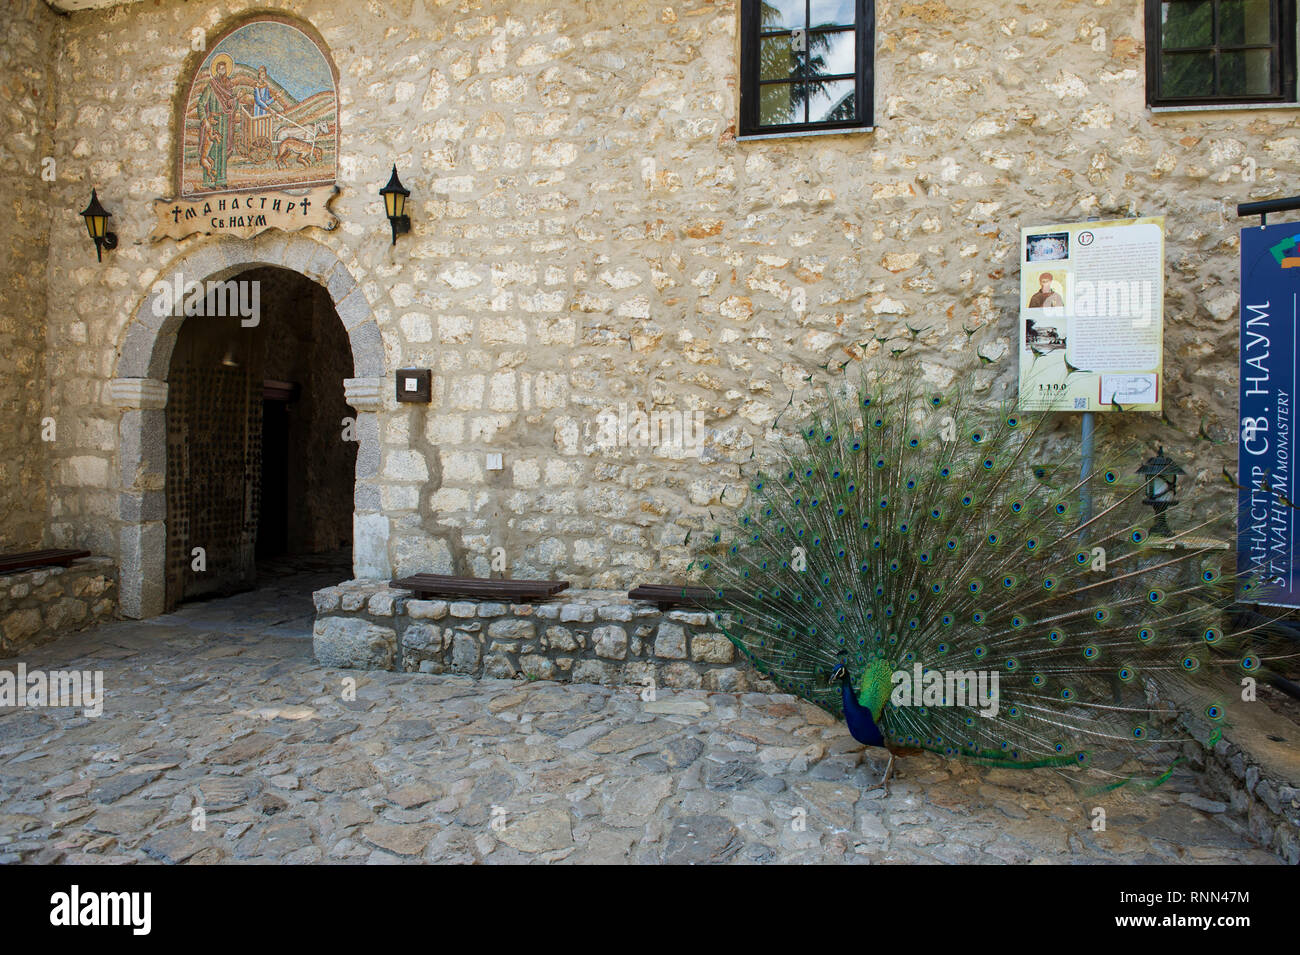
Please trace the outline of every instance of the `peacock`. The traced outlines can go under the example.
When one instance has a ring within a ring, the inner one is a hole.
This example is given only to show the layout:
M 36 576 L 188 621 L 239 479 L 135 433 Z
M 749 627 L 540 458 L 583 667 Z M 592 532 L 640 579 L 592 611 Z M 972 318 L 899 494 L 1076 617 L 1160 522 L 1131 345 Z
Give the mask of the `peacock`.
M 917 373 L 865 373 L 857 383 L 841 374 L 820 396 L 797 430 L 776 425 L 768 462 L 746 476 L 746 500 L 707 534 L 691 565 L 709 591 L 721 630 L 758 671 L 777 685 L 843 718 L 856 741 L 896 752 L 925 750 L 990 766 L 1017 768 L 1092 766 L 1112 774 L 1116 758 L 1192 738 L 1166 713 L 1171 701 L 1195 700 L 1204 743 L 1216 742 L 1243 678 L 1261 679 L 1297 648 L 1272 616 L 1234 613 L 1265 580 L 1223 566 L 1225 553 L 1208 538 L 1223 516 L 1193 520 L 1176 549 L 1153 535 L 1144 483 L 1116 463 L 1082 468 L 1078 449 L 1062 438 L 1050 413 L 1020 414 L 1011 402 L 976 397 L 966 374 L 948 389 L 932 388 Z M 1132 462 L 1131 449 L 1111 458 Z

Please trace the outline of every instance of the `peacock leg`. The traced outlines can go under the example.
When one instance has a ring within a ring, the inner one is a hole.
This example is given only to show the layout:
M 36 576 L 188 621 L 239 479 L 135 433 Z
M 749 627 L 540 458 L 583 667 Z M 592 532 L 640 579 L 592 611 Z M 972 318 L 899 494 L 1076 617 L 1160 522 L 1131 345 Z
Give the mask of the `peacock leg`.
M 891 751 L 887 764 L 886 770 L 883 777 L 881 787 L 885 795 L 889 796 L 889 780 L 893 770 L 895 757 Z

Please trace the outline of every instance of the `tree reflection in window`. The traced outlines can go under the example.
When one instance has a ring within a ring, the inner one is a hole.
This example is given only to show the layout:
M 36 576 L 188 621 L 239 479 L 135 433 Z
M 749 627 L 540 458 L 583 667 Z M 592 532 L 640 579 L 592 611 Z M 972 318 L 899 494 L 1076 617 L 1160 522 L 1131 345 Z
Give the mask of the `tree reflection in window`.
M 758 124 L 764 126 L 849 122 L 857 119 L 856 4 L 853 0 L 760 0 Z M 793 31 L 803 29 L 805 50 L 797 50 Z
M 1151 48 L 1151 101 L 1161 105 L 1181 102 L 1248 102 L 1252 100 L 1283 99 L 1290 95 L 1294 66 L 1294 29 L 1291 15 L 1293 0 L 1168 0 L 1147 0 L 1148 34 L 1157 33 Z

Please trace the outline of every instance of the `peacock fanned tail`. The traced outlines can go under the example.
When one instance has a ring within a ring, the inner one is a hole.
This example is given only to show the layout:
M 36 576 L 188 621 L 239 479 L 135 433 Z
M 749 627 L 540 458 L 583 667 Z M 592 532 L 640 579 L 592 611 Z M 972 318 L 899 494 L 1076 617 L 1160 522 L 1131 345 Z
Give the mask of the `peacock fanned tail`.
M 1191 738 L 1152 703 L 1193 695 L 1212 736 L 1243 676 L 1260 676 L 1271 663 L 1297 650 L 1262 617 L 1234 629 L 1229 608 L 1262 583 L 1224 567 L 1232 552 L 1194 543 L 1174 548 L 1150 537 L 1151 514 L 1141 480 L 1131 476 L 1144 448 L 1134 446 L 1082 476 L 1076 447 L 1052 432 L 1049 414 L 1025 415 L 967 394 L 962 383 L 940 394 L 926 389 L 915 375 L 833 385 L 799 431 L 775 443 L 775 460 L 749 477 L 747 499 L 725 526 L 709 531 L 694 566 L 716 598 L 722 630 L 756 668 L 781 688 L 842 716 L 841 687 L 829 679 L 835 664 L 845 663 L 859 700 L 871 709 L 890 747 L 915 747 L 995 765 L 1029 767 L 1088 764 L 1098 752 L 1138 750 Z M 922 675 L 919 698 L 910 701 L 894 692 L 898 674 Z M 1193 542 L 1224 526 L 1221 520 L 1195 523 L 1180 536 Z M 987 694 L 974 699 L 959 680 L 965 674 Z M 1082 493 L 1091 494 L 1091 517 L 1080 516 Z M 988 693 L 997 673 L 996 708 Z

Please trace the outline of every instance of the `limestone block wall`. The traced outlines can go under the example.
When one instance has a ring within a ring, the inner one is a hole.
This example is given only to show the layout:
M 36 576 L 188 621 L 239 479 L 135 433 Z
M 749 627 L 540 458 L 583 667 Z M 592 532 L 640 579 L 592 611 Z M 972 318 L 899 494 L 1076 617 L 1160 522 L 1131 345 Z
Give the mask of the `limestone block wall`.
M 688 610 L 660 611 L 654 604 L 629 600 L 624 593 L 598 590 L 566 591 L 553 600 L 529 604 L 509 604 L 477 600 L 416 600 L 408 592 L 375 582 L 352 581 L 315 592 L 314 650 L 317 662 L 324 666 L 461 674 L 497 679 L 518 677 L 582 683 L 706 689 L 720 692 L 775 691 L 775 687 L 742 660 L 711 614 Z
M 49 567 L 0 576 L 0 656 L 11 656 L 70 632 L 78 631 L 113 618 L 117 610 L 117 570 L 111 558 L 93 557 L 77 561 L 68 567 Z
M 1248 835 L 1292 865 L 1300 864 L 1300 762 L 1295 745 L 1300 736 L 1300 726 L 1269 708 L 1253 702 L 1231 705 L 1229 726 L 1211 748 L 1199 742 L 1184 743 L 1184 752 L 1191 763 L 1203 772 L 1202 783 L 1215 800 L 1192 804 L 1209 812 L 1226 812 Z M 1185 708 L 1179 718 L 1195 739 L 1206 739 L 1206 727 L 1195 709 Z
M 130 532 L 151 489 L 120 495 L 139 475 L 120 450 L 132 415 L 159 415 L 159 405 L 116 407 L 108 388 L 129 348 L 151 347 L 150 331 L 130 332 L 155 279 L 183 260 L 240 265 L 215 238 L 150 243 L 150 198 L 172 194 L 173 97 L 187 78 L 195 29 L 212 36 L 244 13 L 270 10 L 305 19 L 321 32 L 341 72 L 340 229 L 254 242 L 256 249 L 300 241 L 325 252 L 334 279 L 354 285 L 358 306 L 338 309 L 346 326 L 364 311 L 382 339 L 383 367 L 373 375 L 375 453 L 362 446 L 357 506 L 358 576 L 428 570 L 486 575 L 499 548 L 511 576 L 562 576 L 580 586 L 618 588 L 646 578 L 679 579 L 690 561 L 687 533 L 745 499 L 741 470 L 780 410 L 844 363 L 875 362 L 899 349 L 938 383 L 973 361 L 972 386 L 998 396 L 1014 377 L 1019 227 L 1062 219 L 1162 213 L 1167 216 L 1166 449 L 1188 467 L 1187 495 L 1218 476 L 1235 427 L 1238 201 L 1296 193 L 1300 141 L 1294 109 L 1153 113 L 1145 107 L 1142 2 L 1102 0 L 1043 9 L 975 0 L 877 0 L 876 130 L 863 134 L 737 141 L 737 4 L 728 0 L 593 3 L 568 0 L 404 0 L 368 5 L 328 0 L 161 0 L 70 15 L 58 29 L 55 153 L 61 172 L 47 199 L 58 213 L 50 231 L 46 403 L 60 421 L 47 504 L 52 544 L 80 544 L 136 567 L 160 531 Z M 603 441 L 600 422 L 643 412 L 702 426 L 699 445 Z M 112 213 L 123 244 L 97 266 L 76 215 L 94 184 Z M 411 192 L 412 233 L 392 246 L 377 190 L 394 162 Z M 435 397 L 429 406 L 395 403 L 391 375 L 399 367 L 433 368 Z M 1146 416 L 1120 425 L 1130 438 L 1160 424 Z M 487 471 L 487 453 L 502 453 L 504 469 Z M 1193 438 L 1202 425 L 1227 448 Z
M 56 194 L 49 177 L 57 177 L 58 169 L 43 162 L 54 153 L 55 62 L 59 19 L 42 0 L 14 0 L 6 5 L 5 27 L 0 40 L 0 405 L 6 418 L 0 430 L 0 551 L 30 549 L 41 542 L 47 507 L 45 458 L 41 423 L 49 389 L 43 368 L 45 356 L 46 276 L 51 195 Z M 86 324 L 74 322 L 67 331 L 86 340 Z

